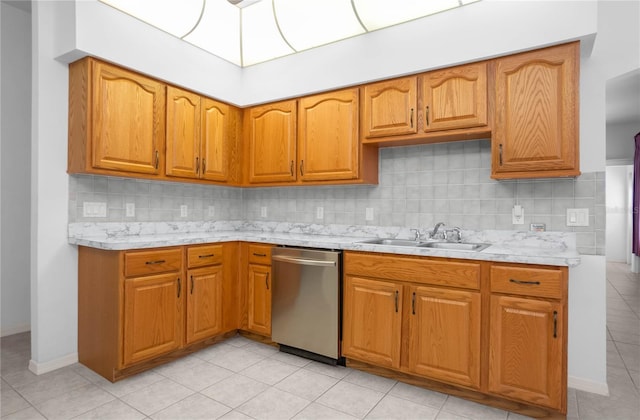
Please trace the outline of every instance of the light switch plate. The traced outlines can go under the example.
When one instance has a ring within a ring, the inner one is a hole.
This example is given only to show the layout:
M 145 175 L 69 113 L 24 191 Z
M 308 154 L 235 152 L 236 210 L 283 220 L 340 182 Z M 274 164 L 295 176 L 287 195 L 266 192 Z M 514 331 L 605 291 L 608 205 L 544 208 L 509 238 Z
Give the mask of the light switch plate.
M 567 209 L 567 218 L 566 225 L 570 227 L 575 226 L 589 226 L 589 208 L 580 208 L 578 209 Z
M 516 225 L 520 225 L 524 224 L 524 208 L 520 205 L 514 205 L 514 206 L 512 210 L 512 224 Z

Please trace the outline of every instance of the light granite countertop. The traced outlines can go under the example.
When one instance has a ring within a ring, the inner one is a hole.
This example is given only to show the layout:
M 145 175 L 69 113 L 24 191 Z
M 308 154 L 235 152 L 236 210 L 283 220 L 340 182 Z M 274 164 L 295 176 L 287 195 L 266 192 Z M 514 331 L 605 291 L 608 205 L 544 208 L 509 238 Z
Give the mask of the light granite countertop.
M 407 239 L 413 236 L 408 228 L 361 226 L 297 224 L 273 222 L 232 222 L 149 222 L 119 223 L 74 223 L 69 225 L 69 244 L 109 250 L 126 250 L 233 241 L 267 243 L 276 245 L 348 250 L 476 260 L 537 264 L 574 267 L 580 264 L 580 256 L 576 250 L 574 233 L 568 232 L 481 231 L 462 230 L 464 242 L 487 243 L 491 245 L 481 251 L 471 251 L 382 245 L 362 243 L 363 239 L 388 238 Z

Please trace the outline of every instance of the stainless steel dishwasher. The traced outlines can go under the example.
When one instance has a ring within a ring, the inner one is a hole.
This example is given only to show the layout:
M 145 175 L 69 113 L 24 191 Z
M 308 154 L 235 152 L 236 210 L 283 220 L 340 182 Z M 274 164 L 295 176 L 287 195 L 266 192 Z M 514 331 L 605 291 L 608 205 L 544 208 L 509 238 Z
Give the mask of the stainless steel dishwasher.
M 339 354 L 341 251 L 279 247 L 272 250 L 273 285 L 272 296 L 272 340 L 280 345 L 280 350 L 327 363 L 335 364 L 342 362 Z

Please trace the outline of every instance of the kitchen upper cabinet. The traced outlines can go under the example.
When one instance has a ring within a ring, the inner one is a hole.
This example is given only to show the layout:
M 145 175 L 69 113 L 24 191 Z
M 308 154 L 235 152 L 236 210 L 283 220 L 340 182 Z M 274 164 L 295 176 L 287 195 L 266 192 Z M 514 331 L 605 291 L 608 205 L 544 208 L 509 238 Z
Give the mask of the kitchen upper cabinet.
M 402 307 L 403 286 L 399 283 L 388 281 L 368 279 L 347 275 L 344 282 L 343 321 L 343 343 L 342 352 L 344 356 L 351 357 L 385 367 L 399 368 L 400 359 Z
M 165 133 L 165 85 L 158 81 L 124 69 L 91 58 L 87 58 L 70 64 L 69 125 L 69 148 L 68 169 L 69 173 L 91 173 L 107 175 L 125 175 L 130 174 L 157 175 L 163 165 Z
M 245 111 L 245 138 L 248 151 L 248 183 L 290 182 L 296 180 L 296 100 L 290 100 L 251 108 Z
M 369 138 L 413 134 L 417 132 L 417 76 L 403 78 L 368 84 L 363 87 L 363 105 L 362 118 L 363 138 Z
M 496 106 L 495 121 L 492 139 L 492 178 L 500 179 L 509 178 L 558 177 L 579 175 L 579 122 L 578 109 L 579 75 L 579 44 L 578 42 L 495 59 Z
M 298 118 L 298 168 L 301 181 L 320 181 L 357 179 L 359 174 L 359 168 L 358 89 L 354 88 L 304 98 L 300 99 Z
M 481 62 L 431 72 L 423 74 L 421 78 L 423 107 L 424 111 L 424 121 L 423 130 L 427 132 L 488 126 L 487 99 L 487 62 Z
M 475 388 L 480 388 L 481 322 L 481 297 L 479 292 L 435 287 L 413 286 L 410 288 L 411 302 L 411 313 L 409 317 L 409 336 L 408 369 L 420 375 Z
M 507 264 L 492 264 L 491 271 L 489 373 L 488 387 L 490 392 L 518 400 L 552 408 L 566 414 L 567 349 L 566 318 L 567 290 L 567 267 L 547 267 Z
M 166 175 L 184 178 L 203 179 L 224 182 L 228 181 L 228 168 L 229 140 L 231 134 L 229 130 L 230 121 L 230 106 L 176 87 L 168 86 L 167 91 L 166 168 Z

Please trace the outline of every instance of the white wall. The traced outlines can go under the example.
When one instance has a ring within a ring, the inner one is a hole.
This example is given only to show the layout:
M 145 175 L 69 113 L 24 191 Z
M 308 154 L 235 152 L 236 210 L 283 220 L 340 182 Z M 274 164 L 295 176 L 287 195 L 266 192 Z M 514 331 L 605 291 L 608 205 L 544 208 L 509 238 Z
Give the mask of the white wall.
M 27 12 L 2 2 L 0 6 L 1 55 L 0 60 L 1 72 L 1 158 L 0 189 L 2 208 L 0 221 L 1 225 L 1 292 L 0 337 L 30 330 L 30 275 L 29 254 L 30 220 L 29 216 L 30 194 L 31 115 L 30 111 L 31 79 L 30 75 L 31 65 L 30 47 L 31 33 L 31 15 Z
M 607 161 L 616 160 L 615 164 L 633 164 L 633 158 L 635 151 L 635 142 L 634 138 L 636 134 L 640 133 L 640 115 L 638 115 L 638 121 L 614 124 L 607 124 L 606 129 L 606 136 L 607 142 L 606 157 Z M 640 101 L 640 97 L 637 99 Z
M 76 351 L 76 272 L 77 256 L 74 248 L 66 244 L 67 203 L 66 148 L 66 108 L 67 68 L 53 59 L 70 60 L 87 52 L 235 104 L 245 105 L 458 63 L 580 38 L 584 39 L 581 67 L 581 154 L 581 169 L 585 172 L 605 171 L 605 80 L 635 69 L 640 61 L 640 39 L 637 18 L 640 4 L 636 2 L 555 2 L 532 1 L 504 2 L 487 0 L 458 10 L 460 21 L 454 24 L 442 20 L 446 14 L 434 17 L 441 32 L 436 34 L 428 27 L 432 20 L 424 19 L 348 41 L 343 47 L 335 44 L 239 71 L 211 58 L 206 59 L 193 47 L 179 45 L 147 26 L 111 13 L 99 14 L 105 6 L 92 1 L 77 2 L 74 7 L 53 2 L 38 2 L 34 12 L 34 82 L 37 88 L 34 92 L 34 202 L 32 268 L 32 292 L 34 343 L 33 361 L 35 367 L 48 367 L 73 359 Z M 582 266 L 571 271 L 569 374 L 574 383 L 596 384 L 589 389 L 606 389 L 604 256 L 584 257 Z M 589 43 L 596 28 L 598 32 L 592 51 Z M 71 18 L 77 25 L 67 25 Z
M 633 172 L 633 165 L 623 165 L 621 166 L 607 166 L 606 171 L 606 261 L 619 262 L 628 262 L 630 251 L 631 253 L 631 236 L 632 226 L 629 224 L 631 211 L 631 203 L 629 195 L 629 190 L 633 182 L 631 176 Z

